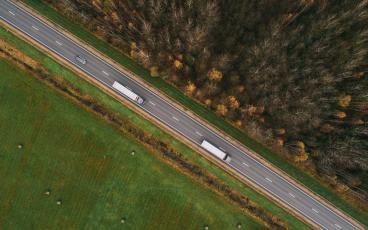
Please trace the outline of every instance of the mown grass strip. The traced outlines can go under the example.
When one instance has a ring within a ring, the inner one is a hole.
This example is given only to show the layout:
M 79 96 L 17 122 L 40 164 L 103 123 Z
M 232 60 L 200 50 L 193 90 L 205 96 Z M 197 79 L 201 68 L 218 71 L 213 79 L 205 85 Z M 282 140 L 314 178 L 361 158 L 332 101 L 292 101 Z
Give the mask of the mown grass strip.
M 328 188 L 309 175 L 282 159 L 265 147 L 252 139 L 244 133 L 224 120 L 216 116 L 213 112 L 186 96 L 177 89 L 159 78 L 154 78 L 150 76 L 149 72 L 125 55 L 113 48 L 107 43 L 99 39 L 95 36 L 87 31 L 82 27 L 70 21 L 40 0 L 21 0 L 54 22 L 58 24 L 67 30 L 117 62 L 128 68 L 137 75 L 141 77 L 145 80 L 200 116 L 218 128 L 222 130 L 248 147 L 259 154 L 267 160 L 293 177 L 310 189 L 324 198 L 362 223 L 368 226 L 368 214 L 362 212 L 341 198 Z

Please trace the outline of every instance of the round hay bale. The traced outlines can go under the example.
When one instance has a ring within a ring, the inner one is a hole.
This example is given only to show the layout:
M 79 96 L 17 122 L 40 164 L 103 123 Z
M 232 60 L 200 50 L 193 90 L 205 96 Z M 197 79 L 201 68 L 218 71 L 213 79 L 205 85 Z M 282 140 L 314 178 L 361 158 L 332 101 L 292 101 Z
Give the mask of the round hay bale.
M 43 193 L 47 196 L 49 196 L 51 194 L 51 190 L 49 189 L 48 189 Z
M 123 219 L 122 217 L 120 222 L 123 224 L 124 224 L 126 220 L 125 220 L 124 216 Z
M 237 225 L 238 230 L 239 229 L 243 227 L 242 226 L 239 222 Z
M 24 148 L 23 147 L 23 145 L 22 144 L 18 144 L 17 148 L 20 149 Z
M 56 203 L 57 205 L 61 205 L 62 204 L 62 200 L 60 199 L 58 199 Z
M 133 157 L 135 155 L 135 151 L 132 151 L 131 154 Z
M 205 225 L 204 228 L 204 230 L 209 230 L 209 226 L 207 225 Z

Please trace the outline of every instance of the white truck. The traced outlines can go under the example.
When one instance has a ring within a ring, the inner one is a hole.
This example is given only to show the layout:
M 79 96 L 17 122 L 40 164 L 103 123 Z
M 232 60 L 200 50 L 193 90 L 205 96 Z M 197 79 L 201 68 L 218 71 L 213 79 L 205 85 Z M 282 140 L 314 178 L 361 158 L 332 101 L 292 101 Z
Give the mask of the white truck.
M 112 87 L 117 90 L 122 94 L 133 101 L 138 103 L 139 104 L 143 104 L 144 101 L 142 97 L 139 96 L 130 89 L 124 86 L 118 82 L 116 81 L 115 80 L 112 86 Z
M 205 149 L 209 152 L 215 156 L 228 163 L 231 161 L 230 155 L 221 150 L 220 149 L 209 142 L 205 140 L 203 140 L 201 144 L 201 147 Z

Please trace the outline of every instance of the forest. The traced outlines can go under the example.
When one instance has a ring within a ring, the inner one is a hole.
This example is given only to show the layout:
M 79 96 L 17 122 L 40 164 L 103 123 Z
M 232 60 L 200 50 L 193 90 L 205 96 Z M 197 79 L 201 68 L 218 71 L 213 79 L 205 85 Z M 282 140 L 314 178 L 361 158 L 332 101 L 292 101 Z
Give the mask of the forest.
M 181 90 L 254 138 L 268 146 L 280 155 L 294 164 L 317 175 L 340 192 L 348 191 L 362 201 L 368 200 L 368 73 L 368 0 L 247 0 L 239 1 L 217 0 L 65 0 L 44 0 L 69 18 L 79 22 L 95 34 L 128 55 L 150 71 L 152 77 L 159 77 Z

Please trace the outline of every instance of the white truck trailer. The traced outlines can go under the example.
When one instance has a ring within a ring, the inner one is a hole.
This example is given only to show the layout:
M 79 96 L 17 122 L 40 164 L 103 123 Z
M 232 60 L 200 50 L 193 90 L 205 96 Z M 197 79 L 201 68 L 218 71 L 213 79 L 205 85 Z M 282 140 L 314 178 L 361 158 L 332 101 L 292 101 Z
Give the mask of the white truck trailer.
M 221 150 L 220 149 L 209 142 L 205 140 L 203 140 L 201 144 L 201 147 L 205 149 L 209 152 L 215 156 L 228 163 L 231 161 L 230 155 Z
M 133 91 L 119 83 L 120 82 L 114 81 L 112 87 L 117 90 L 122 94 L 128 98 L 138 103 L 139 104 L 143 104 L 144 101 L 143 98 L 142 98 L 135 93 Z

